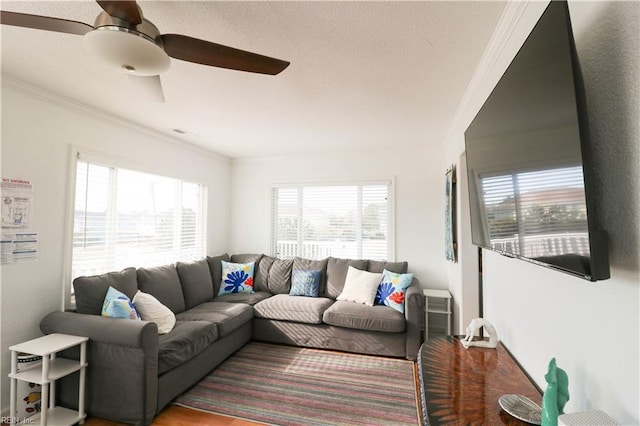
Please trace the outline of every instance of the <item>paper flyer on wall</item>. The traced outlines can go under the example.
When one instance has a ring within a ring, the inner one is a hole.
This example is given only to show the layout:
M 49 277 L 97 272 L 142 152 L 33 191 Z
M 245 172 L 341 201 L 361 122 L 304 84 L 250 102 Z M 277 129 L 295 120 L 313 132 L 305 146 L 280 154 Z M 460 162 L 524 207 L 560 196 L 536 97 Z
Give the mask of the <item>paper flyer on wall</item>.
M 0 220 L 2 232 L 0 240 L 0 259 L 2 264 L 33 261 L 37 259 L 39 250 L 39 233 L 32 231 L 34 210 L 33 195 L 33 184 L 30 180 L 2 177 L 1 187 L 2 193 L 1 215 Z
M 3 233 L 0 242 L 1 263 L 14 263 L 32 261 L 36 260 L 38 255 L 38 234 L 34 232 L 20 232 L 16 233 Z
M 10 229 L 23 230 L 29 229 L 31 224 L 31 218 L 33 214 L 33 185 L 31 181 L 22 179 L 8 178 L 3 177 L 1 186 L 2 194 L 1 221 L 2 230 Z

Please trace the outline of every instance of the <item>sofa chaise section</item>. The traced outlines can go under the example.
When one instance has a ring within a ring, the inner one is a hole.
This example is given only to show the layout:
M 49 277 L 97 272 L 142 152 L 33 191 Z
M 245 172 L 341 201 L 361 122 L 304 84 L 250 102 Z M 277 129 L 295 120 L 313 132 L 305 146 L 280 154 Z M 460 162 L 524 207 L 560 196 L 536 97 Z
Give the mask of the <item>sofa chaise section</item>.
M 78 312 L 53 312 L 42 320 L 40 326 L 43 333 L 66 333 L 89 337 L 86 400 L 89 415 L 126 423 L 146 425 L 168 404 L 251 339 L 252 306 L 245 304 L 212 301 L 214 292 L 212 274 L 206 259 L 197 262 L 138 269 L 131 268 L 98 276 L 77 278 L 74 282 Z M 152 295 L 175 316 L 175 325 L 167 334 L 159 334 L 155 322 L 101 317 L 102 302 L 110 286 L 132 299 L 138 290 Z M 76 408 L 78 395 L 77 374 L 60 381 L 58 395 L 61 405 Z M 79 359 L 79 352 L 67 351 L 61 356 Z

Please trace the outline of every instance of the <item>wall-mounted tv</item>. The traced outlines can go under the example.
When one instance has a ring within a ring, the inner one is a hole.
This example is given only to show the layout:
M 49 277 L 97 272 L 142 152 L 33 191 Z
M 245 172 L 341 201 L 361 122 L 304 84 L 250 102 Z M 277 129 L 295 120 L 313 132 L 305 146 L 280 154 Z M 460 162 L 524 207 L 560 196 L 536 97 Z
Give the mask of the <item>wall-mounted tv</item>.
M 573 37 L 567 3 L 562 1 L 552 1 L 547 8 L 465 133 L 466 156 L 469 185 L 472 237 L 473 244 L 512 257 L 518 258 L 594 281 L 610 277 L 606 234 L 595 222 L 595 204 L 589 190 L 593 171 L 589 157 L 589 142 L 584 89 Z

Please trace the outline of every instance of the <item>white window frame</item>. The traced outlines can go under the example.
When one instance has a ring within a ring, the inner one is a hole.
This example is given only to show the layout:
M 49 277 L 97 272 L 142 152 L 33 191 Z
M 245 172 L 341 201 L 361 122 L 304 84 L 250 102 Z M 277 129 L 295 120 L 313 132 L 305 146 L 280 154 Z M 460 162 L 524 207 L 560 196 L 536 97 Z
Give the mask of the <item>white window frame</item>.
M 76 185 L 78 161 L 84 161 L 92 164 L 123 169 L 170 178 L 190 183 L 195 183 L 201 185 L 203 192 L 200 201 L 200 211 L 204 213 L 204 217 L 202 221 L 201 231 L 204 236 L 202 241 L 203 247 L 203 253 L 207 253 L 208 236 L 207 231 L 208 221 L 207 217 L 208 197 L 208 188 L 206 184 L 198 180 L 155 169 L 147 167 L 125 158 L 78 148 L 71 145 L 69 156 L 69 164 L 67 188 L 67 209 L 65 229 L 64 258 L 62 309 L 75 309 L 75 300 L 72 290 L 72 284 L 73 240 L 75 216 L 75 205 Z M 135 267 L 139 265 L 129 265 Z
M 270 212 L 269 218 L 270 230 L 270 249 L 272 257 L 277 257 L 277 209 L 273 194 L 275 189 L 284 188 L 296 188 L 300 191 L 306 187 L 355 186 L 378 185 L 388 185 L 387 203 L 388 213 L 388 258 L 386 261 L 392 262 L 396 260 L 396 232 L 395 209 L 395 177 L 384 177 L 386 178 L 359 180 L 322 180 L 300 181 L 280 181 L 271 183 L 268 194 L 269 198 Z M 301 232 L 298 232 L 298 248 L 300 246 Z M 357 244 L 361 244 L 361 238 L 360 237 Z

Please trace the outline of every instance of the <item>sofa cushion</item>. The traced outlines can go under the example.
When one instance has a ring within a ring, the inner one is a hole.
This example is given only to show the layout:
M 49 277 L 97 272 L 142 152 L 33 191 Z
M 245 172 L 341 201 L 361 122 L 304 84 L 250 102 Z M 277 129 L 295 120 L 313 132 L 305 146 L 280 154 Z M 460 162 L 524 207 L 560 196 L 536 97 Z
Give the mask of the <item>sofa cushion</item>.
M 404 315 L 393 309 L 385 306 L 370 306 L 344 301 L 337 301 L 325 311 L 323 317 L 323 322 L 330 325 L 341 327 L 372 331 L 389 332 L 404 332 L 406 327 L 406 321 Z
M 133 302 L 140 315 L 143 320 L 156 323 L 158 330 L 158 334 L 165 334 L 171 331 L 175 325 L 176 319 L 175 314 L 167 307 L 163 305 L 153 296 L 147 293 L 140 291 L 138 291 L 134 297 Z
M 220 338 L 226 336 L 246 323 L 251 321 L 253 317 L 253 310 L 251 306 L 244 304 L 238 304 L 222 302 L 207 302 L 199 305 L 189 310 L 176 315 L 177 321 L 205 321 L 216 324 Z
M 216 324 L 205 321 L 178 321 L 171 332 L 159 336 L 158 351 L 158 373 L 159 375 L 168 371 L 175 367 L 180 365 L 197 355 L 213 343 L 218 337 L 218 332 Z
M 367 270 L 368 262 L 367 260 L 362 260 L 342 259 L 330 257 L 328 260 L 326 274 L 326 287 L 324 296 L 335 299 L 343 290 L 348 268 L 350 266 L 360 270 Z
M 407 272 L 408 264 L 407 262 L 391 262 L 370 260 L 369 259 L 368 264 L 367 271 L 377 273 L 382 273 L 384 269 L 393 272 L 402 274 Z
M 83 314 L 101 315 L 102 307 L 109 287 L 112 287 L 121 292 L 131 299 L 133 298 L 138 289 L 135 268 L 131 267 L 118 272 L 111 272 L 99 275 L 77 277 L 73 282 L 74 291 L 76 302 L 76 312 Z
M 385 269 L 383 272 L 383 279 L 378 287 L 374 303 L 375 304 L 388 306 L 403 314 L 405 309 L 405 296 L 407 288 L 411 285 L 413 278 L 413 273 L 401 274 L 391 272 Z
M 297 322 L 313 324 L 321 324 L 324 312 L 333 303 L 333 299 L 323 298 L 314 298 L 290 296 L 287 294 L 279 294 L 273 296 L 258 303 L 254 307 L 254 317 L 276 320 L 292 321 Z
M 253 262 L 257 264 L 261 259 L 264 256 L 261 254 L 233 254 L 235 255 L 231 255 L 230 262 L 235 263 L 249 263 Z
M 185 308 L 188 309 L 201 303 L 212 301 L 214 295 L 211 275 L 207 259 L 203 259 L 198 261 L 189 263 L 177 262 L 176 267 L 184 295 L 185 304 Z
M 292 274 L 291 289 L 288 295 L 295 296 L 318 297 L 319 293 L 320 280 L 321 276 L 321 271 L 317 270 L 306 270 L 293 269 Z
M 185 310 L 185 303 L 181 285 L 177 271 L 174 265 L 166 265 L 152 268 L 139 268 L 137 274 L 139 289 L 144 292 L 153 295 L 161 303 L 171 309 L 175 314 Z
M 229 255 L 225 253 L 221 255 L 215 256 L 207 256 L 207 262 L 209 265 L 212 281 L 213 288 L 213 292 L 214 296 L 218 294 L 221 282 L 222 276 L 222 271 L 221 260 L 230 261 Z
M 254 276 L 255 262 L 245 263 L 237 263 L 222 261 L 222 280 L 218 295 L 221 295 L 233 293 L 254 293 L 253 284 L 254 286 Z
M 273 294 L 288 294 L 290 290 L 293 259 L 277 259 L 273 264 L 269 271 L 268 280 L 268 285 L 269 291 Z
M 324 294 L 326 286 L 326 273 L 328 258 L 323 259 L 319 260 L 313 260 L 296 257 L 295 256 L 292 268 L 294 270 L 316 270 L 320 271 L 320 276 L 319 293 Z
M 373 306 L 377 290 L 383 276 L 382 274 L 359 270 L 351 266 L 349 266 L 343 291 L 337 298 L 338 301 L 347 301 L 364 304 L 369 306 Z
M 270 256 L 264 255 L 260 260 L 257 265 L 255 270 L 254 289 L 257 293 L 262 291 L 266 292 L 269 291 L 268 282 L 268 278 L 269 272 L 273 264 L 277 259 Z
M 272 293 L 261 291 L 251 293 L 234 293 L 218 296 L 213 300 L 217 302 L 238 303 L 242 303 L 250 305 L 254 305 L 260 301 L 272 296 Z
M 130 298 L 121 292 L 110 286 L 104 300 L 101 315 L 104 317 L 137 320 L 141 320 L 140 316 Z

